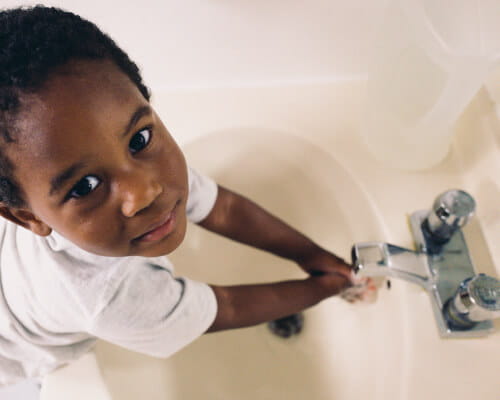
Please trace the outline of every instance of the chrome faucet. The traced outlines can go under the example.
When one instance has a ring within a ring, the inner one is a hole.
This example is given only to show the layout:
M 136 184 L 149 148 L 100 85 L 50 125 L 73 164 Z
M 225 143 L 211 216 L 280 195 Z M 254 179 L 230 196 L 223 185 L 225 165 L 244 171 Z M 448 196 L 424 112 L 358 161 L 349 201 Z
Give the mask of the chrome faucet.
M 475 210 L 475 200 L 467 193 L 460 190 L 449 190 L 437 197 L 430 211 L 417 211 L 410 215 L 410 224 L 416 249 L 412 250 L 381 242 L 356 243 L 352 249 L 352 260 L 356 274 L 373 277 L 388 276 L 405 280 L 420 285 L 430 294 L 431 302 L 441 337 L 474 337 L 485 336 L 493 331 L 493 319 L 500 318 L 500 280 L 483 274 L 476 274 L 463 233 L 461 229 L 473 215 Z

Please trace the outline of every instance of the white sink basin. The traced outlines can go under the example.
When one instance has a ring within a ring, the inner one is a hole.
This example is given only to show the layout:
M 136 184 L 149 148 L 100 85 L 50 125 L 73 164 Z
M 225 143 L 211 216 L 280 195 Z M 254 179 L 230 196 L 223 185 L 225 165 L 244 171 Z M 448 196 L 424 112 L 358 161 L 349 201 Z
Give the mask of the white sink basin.
M 155 359 L 125 350 L 104 342 L 98 342 L 95 354 L 105 383 L 112 399 L 184 400 L 191 399 L 219 400 L 223 399 L 254 400 L 260 399 L 315 400 L 404 399 L 406 338 L 401 291 L 405 285 L 394 281 L 391 290 L 382 289 L 376 304 L 350 305 L 337 298 L 329 299 L 306 311 L 304 328 L 301 334 L 290 339 L 275 337 L 265 325 L 250 328 L 205 335 L 167 360 Z M 296 136 L 263 129 L 246 129 L 240 128 L 206 135 L 186 146 L 185 151 L 189 164 L 215 178 L 219 183 L 247 196 L 290 223 L 325 247 L 348 259 L 351 245 L 356 241 L 383 240 L 384 234 L 381 222 L 369 199 L 353 177 L 334 159 L 321 149 Z M 176 267 L 177 274 L 216 284 L 236 284 L 282 280 L 305 276 L 294 264 L 210 233 L 196 226 L 190 226 L 185 242 L 171 257 Z M 55 395 L 46 400 L 57 400 Z

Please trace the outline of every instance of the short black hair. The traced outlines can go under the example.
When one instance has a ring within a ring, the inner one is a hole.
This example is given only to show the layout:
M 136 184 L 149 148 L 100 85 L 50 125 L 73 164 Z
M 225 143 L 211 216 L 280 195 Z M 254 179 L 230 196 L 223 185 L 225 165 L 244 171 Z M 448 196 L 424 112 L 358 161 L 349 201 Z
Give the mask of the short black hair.
M 55 70 L 73 60 L 111 60 L 131 79 L 146 100 L 150 100 L 150 92 L 144 84 L 138 67 L 114 41 L 94 24 L 73 13 L 55 7 L 35 6 L 0 10 L 0 140 L 0 179 L 0 202 L 11 207 L 22 207 L 26 205 L 21 186 L 15 181 L 14 174 L 15 166 L 6 156 L 2 148 L 15 141 L 14 124 L 21 105 L 20 99 L 23 94 L 34 93 L 41 88 Z

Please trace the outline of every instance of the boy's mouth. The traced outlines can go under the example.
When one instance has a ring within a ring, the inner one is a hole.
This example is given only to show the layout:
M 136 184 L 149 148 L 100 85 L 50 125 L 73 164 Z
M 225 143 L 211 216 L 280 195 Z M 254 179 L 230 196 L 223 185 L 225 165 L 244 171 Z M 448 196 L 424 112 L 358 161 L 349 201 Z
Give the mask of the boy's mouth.
M 175 229 L 176 223 L 176 218 L 177 202 L 174 207 L 168 214 L 163 216 L 159 221 L 148 227 L 145 233 L 133 239 L 134 242 L 154 242 L 162 239 L 167 236 Z

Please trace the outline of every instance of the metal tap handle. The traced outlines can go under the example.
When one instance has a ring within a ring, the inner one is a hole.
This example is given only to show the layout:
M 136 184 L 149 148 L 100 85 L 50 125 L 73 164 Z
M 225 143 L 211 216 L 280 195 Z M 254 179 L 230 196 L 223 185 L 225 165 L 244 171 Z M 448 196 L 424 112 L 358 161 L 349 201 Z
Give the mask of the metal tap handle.
M 450 301 L 448 305 L 448 313 L 449 321 L 458 325 L 467 326 L 478 322 L 500 318 L 500 281 L 484 274 L 479 274 L 471 278 L 464 280 L 460 285 L 455 295 Z
M 457 230 L 465 225 L 470 217 L 474 214 L 475 208 L 475 202 L 471 195 L 461 190 L 448 190 L 437 197 L 430 212 L 422 225 L 432 239 L 438 243 L 444 243 L 448 241 L 455 232 Z

